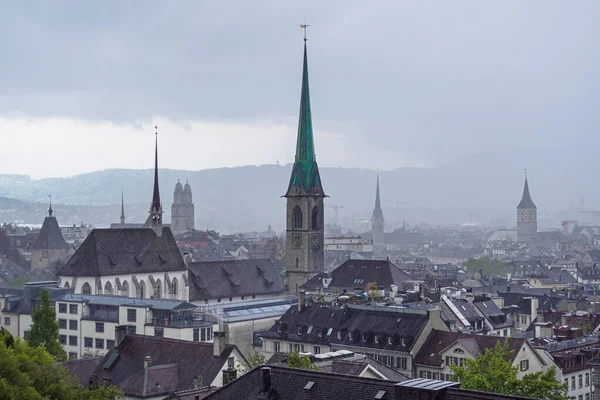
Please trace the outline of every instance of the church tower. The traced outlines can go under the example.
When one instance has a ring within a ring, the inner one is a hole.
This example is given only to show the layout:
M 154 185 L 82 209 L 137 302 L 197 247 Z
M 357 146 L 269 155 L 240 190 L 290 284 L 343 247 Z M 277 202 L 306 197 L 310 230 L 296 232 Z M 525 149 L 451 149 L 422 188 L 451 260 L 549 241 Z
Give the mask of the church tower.
M 171 229 L 174 234 L 179 234 L 187 232 L 194 229 L 194 220 L 195 216 L 194 205 L 192 201 L 192 195 L 191 186 L 186 182 L 185 187 L 178 181 L 175 187 L 174 194 L 174 199 L 171 208 Z
M 160 198 L 159 184 L 158 177 L 158 157 L 157 138 L 158 132 L 156 132 L 155 151 L 154 183 L 153 194 L 152 202 L 150 207 L 148 221 L 151 228 L 152 228 L 158 237 L 162 236 L 162 216 L 163 212 L 162 205 Z
M 375 254 L 380 253 L 385 249 L 385 244 L 384 227 L 385 221 L 381 207 L 380 200 L 379 177 L 377 173 L 377 181 L 375 201 L 375 205 L 372 216 L 372 235 L 374 251 Z
M 521 200 L 517 207 L 517 242 L 522 243 L 531 243 L 535 241 L 537 233 L 537 208 L 531 198 L 529 190 L 527 176 L 526 176 Z
M 286 281 L 289 293 L 297 293 L 300 286 L 317 274 L 324 271 L 324 196 L 322 185 L 315 154 L 311 116 L 306 39 L 305 36 L 302 82 L 297 141 L 295 159 L 287 191 L 284 196 L 287 200 L 286 211 Z

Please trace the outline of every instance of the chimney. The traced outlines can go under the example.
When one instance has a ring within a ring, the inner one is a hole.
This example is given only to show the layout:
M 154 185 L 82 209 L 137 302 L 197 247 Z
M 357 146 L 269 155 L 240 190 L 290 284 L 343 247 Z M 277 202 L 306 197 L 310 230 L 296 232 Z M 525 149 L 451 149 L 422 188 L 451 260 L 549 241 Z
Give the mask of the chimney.
M 539 302 L 537 298 L 538 297 L 532 297 L 531 300 L 531 321 L 533 322 L 537 317 Z
M 262 367 L 261 370 L 261 392 L 263 393 L 267 393 L 270 391 L 271 385 L 271 368 L 269 367 Z
M 216 357 L 220 357 L 224 350 L 226 342 L 226 332 L 220 331 L 215 331 L 213 335 L 213 356 Z
M 144 359 L 144 368 L 148 368 L 152 366 L 152 359 L 150 355 L 146 355 Z
M 306 300 L 306 294 L 304 290 L 300 290 L 298 293 L 298 311 L 300 312 L 304 308 Z
M 125 325 L 115 326 L 115 335 L 116 347 L 120 344 L 127 334 L 127 326 Z

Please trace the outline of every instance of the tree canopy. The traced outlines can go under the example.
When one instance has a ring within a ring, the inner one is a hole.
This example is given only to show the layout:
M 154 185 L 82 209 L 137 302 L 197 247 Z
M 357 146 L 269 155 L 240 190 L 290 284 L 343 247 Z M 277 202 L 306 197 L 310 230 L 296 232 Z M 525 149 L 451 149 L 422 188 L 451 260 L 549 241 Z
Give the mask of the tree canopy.
M 112 386 L 103 386 L 92 389 L 86 389 L 79 384 L 76 378 L 70 376 L 65 368 L 57 364 L 54 357 L 47 352 L 43 347 L 32 347 L 19 338 L 14 339 L 7 331 L 1 330 L 0 335 L 0 400 L 24 399 L 33 400 L 110 400 L 121 398 L 123 394 L 119 389 Z
M 32 323 L 27 340 L 30 346 L 34 347 L 41 346 L 59 361 L 63 361 L 67 359 L 67 355 L 59 341 L 59 325 L 56 317 L 56 313 L 55 309 L 51 307 L 49 296 L 46 290 L 40 291 L 40 300 L 32 312 Z
M 479 258 L 469 258 L 463 265 L 467 270 L 468 272 L 475 273 L 479 272 L 481 270 L 482 273 L 488 275 L 496 275 L 503 274 L 508 268 L 508 264 L 504 262 L 486 257 Z
M 309 357 L 304 355 L 300 355 L 298 351 L 293 352 L 288 354 L 287 362 L 287 366 L 291 368 L 301 369 L 308 370 L 318 370 L 318 366 L 312 363 Z
M 521 379 L 518 378 L 518 368 L 513 366 L 509 358 L 511 351 L 508 346 L 508 340 L 503 343 L 497 342 L 493 349 L 488 348 L 474 359 L 467 359 L 464 366 L 452 365 L 450 367 L 453 373 L 452 379 L 456 381 L 460 380 L 462 389 L 467 389 L 508 395 L 519 396 L 549 400 L 569 400 L 567 385 L 556 380 L 556 366 L 552 367 L 545 372 L 540 371 L 535 373 L 527 374 Z

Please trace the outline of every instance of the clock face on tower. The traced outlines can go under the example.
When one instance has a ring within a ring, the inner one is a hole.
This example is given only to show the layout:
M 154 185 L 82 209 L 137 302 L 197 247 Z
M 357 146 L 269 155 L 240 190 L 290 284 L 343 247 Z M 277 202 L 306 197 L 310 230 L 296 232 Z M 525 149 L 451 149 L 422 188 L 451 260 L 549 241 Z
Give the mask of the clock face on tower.
M 302 243 L 302 235 L 297 233 L 292 235 L 292 244 L 297 247 L 299 247 Z

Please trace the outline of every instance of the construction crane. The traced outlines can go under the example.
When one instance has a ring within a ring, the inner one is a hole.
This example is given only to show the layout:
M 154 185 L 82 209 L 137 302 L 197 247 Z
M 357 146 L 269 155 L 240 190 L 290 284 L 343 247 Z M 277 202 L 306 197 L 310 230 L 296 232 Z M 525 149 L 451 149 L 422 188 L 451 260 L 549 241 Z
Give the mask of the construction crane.
M 563 233 L 567 236 L 569 235 L 569 225 L 571 224 L 575 224 L 579 221 L 575 220 L 562 220 L 561 223 L 563 229 Z
M 332 208 L 334 209 L 335 215 L 334 219 L 335 218 L 334 222 L 336 226 L 339 226 L 338 221 L 338 213 L 339 209 L 345 208 L 343 206 L 337 205 L 327 205 L 327 207 Z

